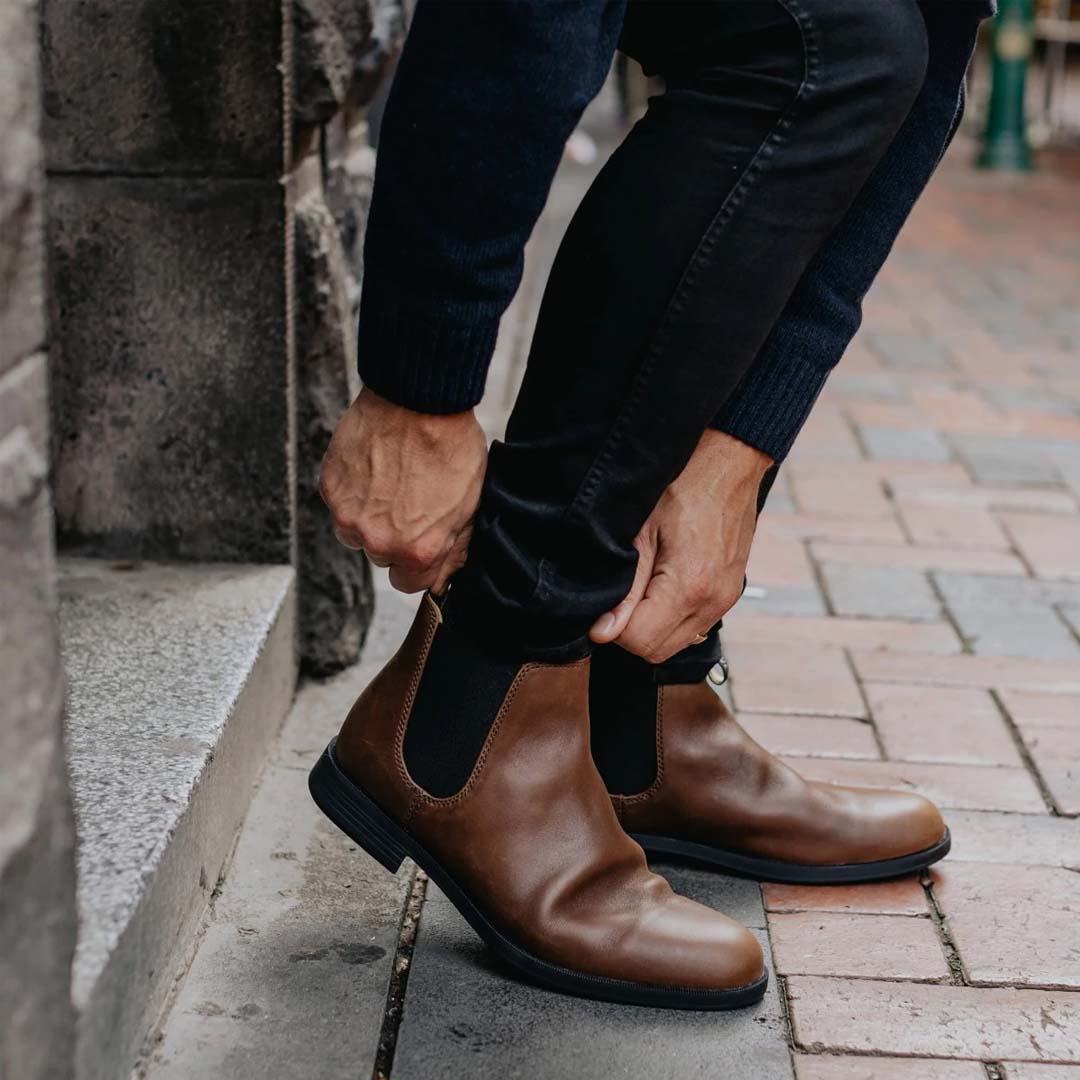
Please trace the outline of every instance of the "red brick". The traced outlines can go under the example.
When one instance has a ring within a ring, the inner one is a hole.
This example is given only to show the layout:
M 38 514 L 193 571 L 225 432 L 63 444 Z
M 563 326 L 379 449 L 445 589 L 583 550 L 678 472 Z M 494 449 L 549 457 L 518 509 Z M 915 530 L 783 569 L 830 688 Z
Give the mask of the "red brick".
M 811 545 L 812 556 L 820 562 L 827 562 L 934 570 L 953 570 L 992 574 L 1026 575 L 1026 569 L 1018 557 L 1006 552 L 964 548 L 939 548 L 908 545 L 870 545 L 836 544 L 814 540 Z
M 784 759 L 806 778 L 829 782 L 916 791 L 945 808 L 995 810 L 1036 813 L 1045 808 L 1037 788 L 1026 770 L 1018 768 L 882 761 L 849 761 L 836 759 L 788 757 Z
M 1080 694 L 1080 661 L 1043 661 L 1031 659 L 965 655 L 949 656 L 919 656 L 897 652 L 852 650 L 852 657 L 860 677 L 865 680 L 949 686 L 1044 690 L 1060 693 Z
M 986 1074 L 980 1062 L 938 1059 L 813 1055 L 794 1055 L 796 1080 L 985 1080 Z M 1059 1080 L 1071 1080 L 1066 1075 Z M 1032 1077 L 1027 1080 L 1044 1080 Z
M 1000 1060 L 1080 1061 L 1080 996 L 1066 991 L 988 988 L 804 976 L 792 976 L 786 981 L 796 1046 L 820 1052 L 827 1051 Z
M 1002 430 L 1002 416 L 979 395 L 969 391 L 955 391 L 943 387 L 932 390 L 914 390 L 911 396 L 932 424 L 944 431 L 971 433 L 985 433 L 996 434 Z
M 1004 513 L 999 518 L 1038 577 L 1080 579 L 1080 518 L 1067 518 L 1034 514 Z
M 953 654 L 960 652 L 960 644 L 952 625 L 946 622 L 910 622 L 902 620 L 811 616 L 796 616 L 747 614 L 736 610 L 724 620 L 724 640 L 763 644 L 780 641 L 848 647 L 892 649 L 907 652 Z
M 813 586 L 816 581 L 803 542 L 793 537 L 764 532 L 755 537 L 746 572 L 749 581 L 756 585 L 775 586 Z
M 820 756 L 865 759 L 876 759 L 881 757 L 872 726 L 861 720 L 838 717 L 820 716 L 781 715 L 745 713 L 739 716 L 739 721 L 751 736 L 774 754 L 792 754 L 802 756 Z
M 993 515 L 986 508 L 975 506 L 962 507 L 904 502 L 897 508 L 914 544 L 952 548 L 974 548 L 990 550 L 1008 550 L 1009 542 Z
M 877 427 L 904 430 L 927 428 L 928 424 L 927 417 L 911 404 L 873 401 L 852 403 L 846 406 L 846 411 L 856 424 L 866 427 Z
M 814 974 L 847 977 L 870 977 L 933 981 L 948 978 L 948 967 L 934 925 L 930 920 L 896 916 L 818 912 L 771 914 L 768 920 L 769 932 L 776 972 L 781 975 Z
M 1080 695 L 1007 691 L 1002 692 L 1002 701 L 1018 728 L 1025 744 L 1061 812 L 1069 814 L 1080 814 Z
M 1077 838 L 1078 826 L 1075 820 L 1052 817 L 1046 815 L 956 811 L 952 810 L 947 816 L 953 842 L 949 860 L 950 864 L 960 861 L 987 862 L 1056 866 L 1067 866 L 1080 871 L 1080 843 Z
M 796 536 L 802 538 L 817 538 L 838 541 L 873 542 L 904 542 L 904 534 L 892 517 L 872 518 L 852 518 L 774 511 L 767 506 L 762 516 L 758 531 L 758 536 L 768 533 Z
M 974 984 L 1080 988 L 1080 874 L 1061 868 L 968 863 L 942 864 L 932 870 L 933 890 L 970 982 Z
M 866 707 L 843 652 L 839 649 L 778 643 L 767 649 L 730 642 L 727 646 L 732 671 L 731 686 L 735 706 L 741 712 L 842 716 L 866 718 Z
M 795 466 L 789 478 L 797 507 L 805 513 L 820 515 L 859 518 L 890 517 L 892 512 L 890 504 L 884 492 L 880 478 L 862 473 L 849 468 L 845 477 L 844 471 L 833 466 Z
M 917 879 L 910 877 L 864 884 L 828 886 L 801 886 L 766 883 L 762 887 L 766 910 L 772 912 L 812 911 L 914 916 L 927 915 L 928 907 L 925 892 Z
M 888 758 L 902 761 L 947 762 L 966 764 L 1023 766 L 1023 762 L 1000 711 L 989 692 L 980 690 L 883 683 L 867 683 L 865 689 L 873 717 Z

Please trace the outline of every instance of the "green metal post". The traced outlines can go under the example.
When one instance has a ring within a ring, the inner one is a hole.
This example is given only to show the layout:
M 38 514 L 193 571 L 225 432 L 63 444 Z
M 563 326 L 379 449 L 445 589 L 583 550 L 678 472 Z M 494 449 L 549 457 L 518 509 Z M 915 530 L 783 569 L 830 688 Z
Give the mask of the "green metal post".
M 1031 150 L 1027 140 L 1025 112 L 1025 92 L 1027 71 L 1034 41 L 1034 0 L 999 0 L 999 12 L 993 29 L 992 48 L 992 80 L 984 144 L 977 160 L 978 165 L 985 168 L 1016 170 L 1029 170 L 1032 166 Z

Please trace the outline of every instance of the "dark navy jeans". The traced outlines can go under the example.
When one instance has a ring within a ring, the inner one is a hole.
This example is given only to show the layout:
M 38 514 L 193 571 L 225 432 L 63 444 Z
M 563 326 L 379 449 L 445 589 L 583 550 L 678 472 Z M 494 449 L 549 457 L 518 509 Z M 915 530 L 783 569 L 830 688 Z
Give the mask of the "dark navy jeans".
M 665 487 L 681 471 L 707 425 L 725 421 L 725 407 L 745 379 L 773 379 L 794 352 L 824 378 L 858 326 L 860 300 L 942 152 L 955 123 L 962 80 L 981 6 L 960 1 L 918 5 L 912 0 L 735 0 L 723 3 L 630 3 L 620 45 L 666 85 L 602 170 L 567 230 L 545 293 L 524 383 L 502 444 L 494 445 L 468 563 L 454 582 L 450 603 L 494 643 L 536 658 L 568 659 L 588 651 L 587 627 L 626 594 L 637 562 L 633 539 Z M 778 416 L 786 405 L 777 390 Z

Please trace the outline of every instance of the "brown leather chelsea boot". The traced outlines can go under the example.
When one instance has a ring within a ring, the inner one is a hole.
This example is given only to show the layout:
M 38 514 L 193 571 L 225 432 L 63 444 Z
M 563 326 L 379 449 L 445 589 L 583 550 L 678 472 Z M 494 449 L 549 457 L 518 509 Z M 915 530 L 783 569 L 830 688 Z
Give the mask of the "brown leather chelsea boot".
M 937 807 L 914 793 L 809 782 L 754 741 L 736 721 L 708 681 L 657 684 L 648 665 L 632 656 L 594 655 L 590 705 L 599 769 L 617 793 L 611 797 L 623 828 L 651 854 L 686 857 L 726 871 L 774 882 L 797 884 L 835 884 L 882 879 L 920 870 L 946 856 L 951 840 Z M 628 754 L 628 741 L 645 734 L 648 774 L 643 774 L 640 762 L 632 762 L 638 781 L 620 785 L 612 777 L 627 768 L 612 756 Z
M 355 703 L 336 739 L 328 747 L 309 777 L 312 796 L 329 818 L 392 873 L 407 854 L 431 877 L 497 955 L 538 983 L 563 992 L 619 1002 L 692 1009 L 720 1009 L 747 1005 L 762 998 L 767 980 L 761 949 L 749 931 L 729 918 L 674 893 L 665 880 L 649 871 L 641 848 L 623 832 L 590 754 L 587 707 L 588 660 L 566 665 L 525 664 L 517 671 L 465 786 L 451 797 L 436 798 L 417 785 L 407 768 L 403 750 L 405 733 L 427 655 L 441 622 L 439 606 L 426 596 L 403 646 Z

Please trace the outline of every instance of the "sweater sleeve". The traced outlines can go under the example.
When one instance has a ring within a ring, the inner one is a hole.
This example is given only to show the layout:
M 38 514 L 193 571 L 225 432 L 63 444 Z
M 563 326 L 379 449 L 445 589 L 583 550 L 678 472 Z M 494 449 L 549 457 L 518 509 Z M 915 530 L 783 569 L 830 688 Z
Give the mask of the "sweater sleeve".
M 372 203 L 366 236 L 358 340 L 358 366 L 363 383 L 395 403 L 424 413 L 451 413 L 470 409 L 481 399 L 500 318 L 520 284 L 524 245 L 541 211 L 568 136 L 606 76 L 622 24 L 624 0 L 502 0 L 480 3 L 457 0 L 419 0 L 382 122 Z

